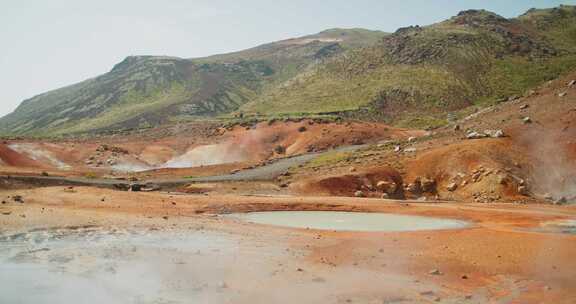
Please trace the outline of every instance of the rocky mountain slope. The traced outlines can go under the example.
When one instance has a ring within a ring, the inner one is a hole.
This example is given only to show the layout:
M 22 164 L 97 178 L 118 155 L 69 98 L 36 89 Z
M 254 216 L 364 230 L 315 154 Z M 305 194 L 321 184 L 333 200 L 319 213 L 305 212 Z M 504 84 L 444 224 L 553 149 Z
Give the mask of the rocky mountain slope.
M 267 115 L 281 113 L 328 113 L 333 112 L 362 119 L 378 119 L 409 127 L 423 127 L 445 124 L 448 114 L 472 106 L 483 106 L 527 93 L 531 87 L 554 78 L 576 66 L 576 6 L 562 6 L 557 8 L 537 10 L 533 9 L 515 19 L 507 19 L 485 10 L 474 10 L 464 11 L 446 21 L 424 27 L 414 26 L 401 29 L 370 47 L 353 50 L 334 57 L 325 63 L 298 75 L 277 87 L 267 91 L 254 101 L 243 106 L 243 111 Z
M 185 119 L 205 118 L 233 111 L 249 100 L 255 98 L 264 87 L 291 78 L 308 66 L 320 62 L 345 50 L 373 43 L 385 34 L 377 31 L 333 29 L 314 35 L 271 43 L 240 52 L 197 59 L 184 59 L 172 57 L 144 56 L 131 56 L 116 65 L 110 72 L 74 85 L 48 92 L 24 101 L 16 111 L 0 120 L 0 134 L 52 135 L 144 127 Z
M 378 120 L 404 127 L 422 128 L 439 126 L 472 110 L 530 93 L 531 88 L 565 73 L 576 67 L 576 6 L 561 6 L 549 9 L 532 9 L 517 18 L 508 19 L 484 10 L 467 10 L 443 22 L 427 26 L 413 26 L 400 29 L 393 34 L 357 29 L 348 30 L 334 29 L 314 35 L 267 44 L 243 51 L 197 59 L 186 59 L 167 57 L 129 57 L 114 67 L 111 72 L 75 85 L 43 94 L 26 101 L 13 113 L 0 120 L 0 134 L 52 135 L 148 127 L 176 121 L 204 119 L 232 115 L 265 119 L 282 115 L 294 116 L 335 115 L 366 120 Z

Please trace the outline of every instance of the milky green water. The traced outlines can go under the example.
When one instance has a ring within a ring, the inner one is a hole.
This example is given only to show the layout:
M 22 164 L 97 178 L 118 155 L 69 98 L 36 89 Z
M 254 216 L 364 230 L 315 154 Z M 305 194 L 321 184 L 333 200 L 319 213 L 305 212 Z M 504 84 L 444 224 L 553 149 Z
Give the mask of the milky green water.
M 468 222 L 458 220 L 406 215 L 375 213 L 344 212 L 322 211 L 273 211 L 271 212 L 257 212 L 237 214 L 230 215 L 233 217 L 245 221 L 253 223 L 298 228 L 304 228 L 326 230 L 349 231 L 385 231 L 392 232 L 429 230 L 458 229 L 469 226 Z

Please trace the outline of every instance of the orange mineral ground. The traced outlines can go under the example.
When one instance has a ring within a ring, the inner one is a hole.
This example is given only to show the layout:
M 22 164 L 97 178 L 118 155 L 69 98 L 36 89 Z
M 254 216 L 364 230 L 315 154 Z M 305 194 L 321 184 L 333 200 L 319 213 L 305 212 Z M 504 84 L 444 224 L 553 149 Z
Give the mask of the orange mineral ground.
M 227 127 L 199 123 L 148 130 L 142 133 L 83 139 L 42 140 L 8 139 L 0 144 L 0 278 L 3 297 L 17 302 L 21 293 L 34 297 L 45 291 L 69 303 L 79 296 L 77 289 L 93 295 L 94 302 L 123 303 L 139 297 L 151 303 L 175 303 L 192 299 L 198 303 L 576 303 L 576 126 L 576 89 L 566 90 L 566 83 L 576 75 L 572 74 L 544 85 L 530 95 L 465 116 L 446 127 L 427 131 L 395 128 L 381 123 L 305 119 L 270 121 Z M 418 216 L 429 218 L 464 221 L 467 225 L 453 229 L 405 231 L 353 231 L 354 229 L 325 230 L 257 224 L 238 219 L 230 214 L 265 211 L 329 211 Z

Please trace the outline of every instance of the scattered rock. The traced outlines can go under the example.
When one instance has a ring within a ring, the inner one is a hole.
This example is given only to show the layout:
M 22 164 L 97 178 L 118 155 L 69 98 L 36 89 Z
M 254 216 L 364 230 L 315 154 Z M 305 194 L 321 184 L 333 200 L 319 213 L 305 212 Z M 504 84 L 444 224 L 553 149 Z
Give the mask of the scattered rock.
M 398 189 L 398 185 L 394 182 L 383 181 L 379 181 L 376 185 L 376 188 L 380 191 L 384 192 L 386 194 L 390 195 L 396 193 L 396 192 Z
M 4 211 L 3 210 L 2 215 L 7 215 L 5 216 L 10 215 L 11 215 L 12 212 L 10 211 Z
M 416 137 L 409 137 L 408 140 L 409 143 L 415 142 L 416 141 Z
M 528 196 L 528 189 L 525 185 L 522 185 L 518 186 L 517 190 L 518 194 L 525 196 Z
M 498 184 L 503 185 L 507 184 L 508 178 L 508 177 L 504 175 L 500 175 L 496 178 L 498 179 Z
M 446 188 L 448 191 L 453 192 L 457 190 L 458 186 L 458 184 L 456 183 L 450 183 Z
M 286 150 L 284 146 L 279 145 L 274 148 L 274 152 L 278 154 L 285 154 Z
M 523 110 L 530 108 L 529 107 L 529 105 L 527 104 L 525 104 L 521 106 L 520 109 Z
M 140 191 L 146 192 L 150 192 L 157 191 L 161 190 L 161 187 L 159 185 L 152 183 L 148 183 L 143 187 L 141 187 Z
M 307 130 L 308 129 L 304 126 L 302 126 L 298 128 L 298 132 L 306 132 Z
M 228 284 L 227 286 L 226 282 L 220 282 L 218 285 L 218 287 L 223 289 L 228 288 Z
M 431 193 L 435 193 L 436 191 L 436 181 L 432 179 L 424 178 L 422 179 L 421 180 L 421 187 L 423 192 Z
M 439 269 L 435 269 L 433 270 L 432 270 L 428 273 L 431 275 L 442 275 L 442 273 Z
M 503 130 L 499 129 L 497 130 L 485 130 L 484 133 L 486 135 L 493 138 L 500 138 L 505 137 Z
M 460 131 L 461 129 L 460 125 L 455 125 L 453 128 L 454 131 Z
M 418 150 L 415 148 L 408 148 L 404 150 L 404 152 L 409 153 L 414 153 Z
M 567 96 L 567 92 L 562 92 L 558 94 L 558 97 L 562 97 L 560 98 Z
M 351 167 L 349 170 L 349 172 L 356 172 L 356 168 L 355 167 Z
M 383 193 L 381 196 L 381 199 L 389 199 L 390 197 L 391 196 L 387 193 Z
M 555 205 L 563 205 L 567 203 L 567 199 L 565 197 L 561 197 L 556 200 L 554 202 Z
M 401 146 L 398 145 L 394 147 L 394 152 L 398 152 L 397 153 L 402 151 Z
M 482 134 L 478 132 L 474 131 L 470 132 L 466 135 L 467 140 L 468 139 L 480 139 L 488 137 L 486 134 Z
M 135 192 L 139 192 L 141 191 L 143 187 L 142 185 L 137 183 L 134 183 L 129 186 L 129 191 Z
M 24 203 L 23 197 L 20 195 L 16 195 L 12 197 L 13 201 L 16 202 L 20 203 Z
M 360 197 L 358 198 L 365 197 L 365 195 L 363 191 L 358 190 L 358 192 L 357 190 L 354 194 L 355 197 Z
M 532 119 L 529 117 L 524 117 L 522 120 L 524 124 L 528 124 L 532 123 Z
M 571 80 L 568 84 L 569 87 L 574 86 L 576 84 L 576 80 Z

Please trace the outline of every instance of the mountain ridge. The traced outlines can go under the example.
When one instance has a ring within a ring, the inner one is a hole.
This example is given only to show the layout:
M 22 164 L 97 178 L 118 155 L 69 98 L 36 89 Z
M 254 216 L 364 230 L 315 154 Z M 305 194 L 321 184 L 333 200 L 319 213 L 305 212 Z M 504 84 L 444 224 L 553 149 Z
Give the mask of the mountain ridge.
M 128 56 L 107 73 L 70 86 L 44 93 L 24 101 L 14 112 L 0 119 L 0 134 L 19 135 L 51 135 L 74 134 L 149 127 L 174 122 L 235 116 L 264 118 L 282 115 L 318 115 L 333 114 L 356 119 L 381 121 L 407 127 L 432 127 L 447 123 L 447 116 L 472 107 L 495 103 L 515 95 L 525 94 L 530 88 L 568 71 L 576 66 L 576 6 L 561 6 L 548 9 L 532 9 L 515 18 L 506 18 L 485 10 L 465 10 L 446 20 L 427 26 L 412 26 L 401 28 L 392 34 L 362 29 L 329 29 L 316 34 L 269 43 L 241 51 L 198 58 L 187 59 L 167 56 Z
M 41 94 L 26 100 L 12 113 L 0 119 L 0 132 L 5 134 L 26 135 L 34 134 L 45 135 L 79 133 L 106 130 L 146 127 L 182 119 L 207 118 L 235 110 L 253 96 L 264 86 L 279 79 L 289 78 L 308 65 L 342 51 L 346 48 L 362 45 L 363 39 L 370 43 L 383 33 L 375 31 L 332 30 L 327 33 L 322 33 L 270 43 L 246 50 L 229 54 L 189 59 L 167 56 L 129 56 L 117 64 L 107 73 L 75 84 Z M 345 34 L 339 41 L 331 41 L 323 38 L 336 33 Z
M 530 88 L 551 79 L 576 67 L 576 58 L 574 50 L 576 43 L 576 6 L 563 6 L 558 8 L 543 10 L 531 10 L 517 18 L 508 19 L 484 10 L 466 10 L 447 20 L 427 26 L 411 26 L 399 29 L 376 44 L 336 56 L 320 67 L 305 75 L 298 75 L 288 83 L 275 90 L 267 91 L 254 101 L 244 105 L 242 111 L 259 115 L 285 114 L 301 112 L 310 113 L 333 113 L 361 119 L 376 119 L 407 127 L 427 127 L 446 123 L 448 114 L 476 105 L 498 102 L 512 96 L 525 94 Z

